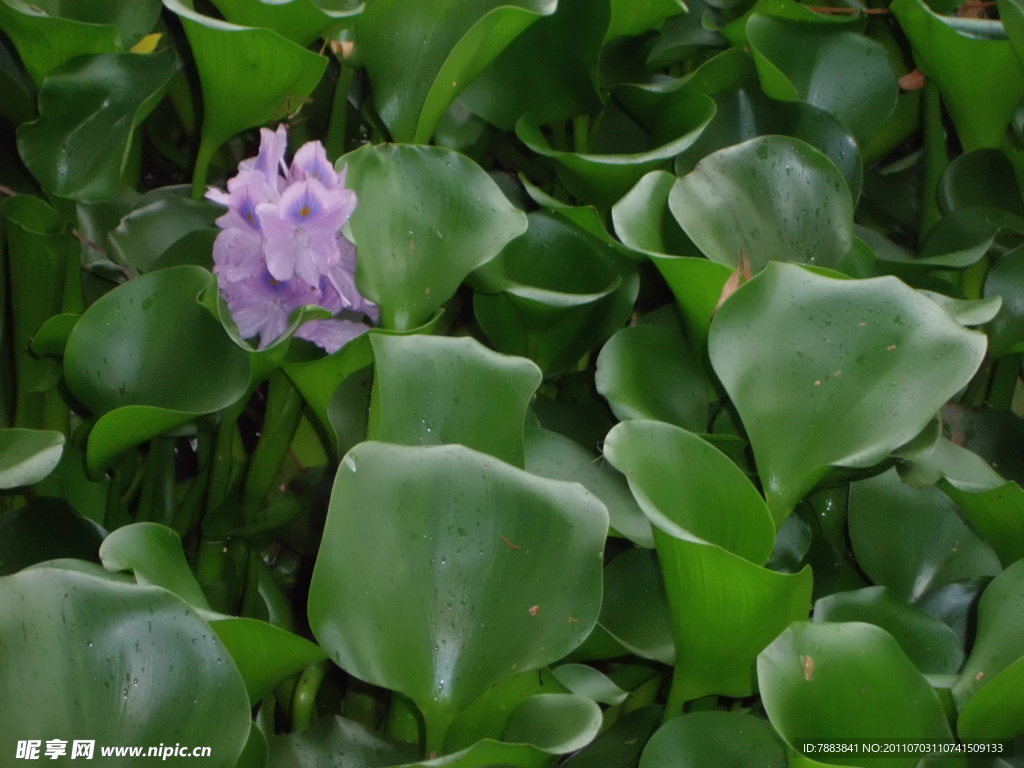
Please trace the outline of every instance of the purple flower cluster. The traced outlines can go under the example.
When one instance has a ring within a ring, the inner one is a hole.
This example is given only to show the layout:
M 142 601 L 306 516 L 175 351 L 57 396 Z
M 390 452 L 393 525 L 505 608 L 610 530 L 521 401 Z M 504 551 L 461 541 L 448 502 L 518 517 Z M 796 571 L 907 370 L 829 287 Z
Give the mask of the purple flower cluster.
M 294 333 L 332 353 L 369 328 L 368 322 L 379 322 L 378 307 L 363 297 L 355 286 L 356 247 L 340 231 L 357 206 L 356 194 L 345 186 L 345 172 L 337 173 L 327 159 L 325 149 L 320 142 L 307 142 L 296 153 L 289 167 L 284 161 L 288 131 L 280 125 L 275 132 L 262 128 L 258 156 L 241 161 L 237 175 L 228 181 L 228 192 L 211 188 L 205 197 L 229 208 L 216 222 L 222 230 L 213 244 L 214 274 L 242 338 L 259 337 L 259 349 L 267 347 L 286 331 L 292 311 L 306 305 L 317 305 L 335 314 L 333 318 L 307 321 Z

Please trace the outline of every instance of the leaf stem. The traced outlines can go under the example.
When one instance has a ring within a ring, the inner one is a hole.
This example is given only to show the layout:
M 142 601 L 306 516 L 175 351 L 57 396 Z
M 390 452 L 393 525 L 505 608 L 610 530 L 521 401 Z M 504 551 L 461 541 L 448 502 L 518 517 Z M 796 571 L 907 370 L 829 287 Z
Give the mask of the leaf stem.
M 311 724 L 315 710 L 315 700 L 321 684 L 325 676 L 325 662 L 320 662 L 306 667 L 300 675 L 297 682 L 292 697 L 291 716 L 292 732 L 304 731 Z
M 243 493 L 243 518 L 247 524 L 253 521 L 273 487 L 301 418 L 303 401 L 301 395 L 282 371 L 276 370 L 269 378 L 267 407 L 264 428 L 250 462 Z
M 348 105 L 348 96 L 355 69 L 339 61 L 340 69 L 335 88 L 325 139 L 325 146 L 328 158 L 333 162 L 337 160 L 344 153 L 347 137 Z
M 948 164 L 945 130 L 942 119 L 942 110 L 940 93 L 933 82 L 927 81 L 923 90 L 923 110 L 924 158 L 923 189 L 919 222 L 918 243 L 922 242 L 935 223 L 941 218 L 937 197 L 937 191 L 940 179 Z

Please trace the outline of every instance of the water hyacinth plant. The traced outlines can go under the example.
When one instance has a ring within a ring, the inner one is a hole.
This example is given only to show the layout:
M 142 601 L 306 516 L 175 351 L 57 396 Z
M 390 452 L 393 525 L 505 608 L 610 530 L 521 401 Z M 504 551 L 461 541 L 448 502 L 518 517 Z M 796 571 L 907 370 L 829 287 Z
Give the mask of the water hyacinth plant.
M 794 0 L 445 0 L 102 0 L 0 0 L 0 691 L 0 768 L 39 761 L 124 767 L 146 763 L 234 768 L 685 768 L 728 765 L 743 768 L 1013 768 L 1024 764 L 1024 385 L 1024 131 L 1024 4 L 901 0 L 820 5 Z

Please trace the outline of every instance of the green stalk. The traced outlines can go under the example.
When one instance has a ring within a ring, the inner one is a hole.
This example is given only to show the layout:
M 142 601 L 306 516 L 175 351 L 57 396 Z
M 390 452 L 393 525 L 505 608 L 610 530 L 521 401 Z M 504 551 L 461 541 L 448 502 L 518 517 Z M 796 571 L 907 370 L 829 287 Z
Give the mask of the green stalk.
M 216 146 L 204 135 L 200 142 L 194 167 L 191 191 L 191 197 L 195 200 L 202 200 L 206 190 L 206 183 L 209 171 L 209 166 L 218 147 Z
M 590 125 L 589 116 L 585 114 L 574 117 L 572 122 L 573 126 L 573 135 L 574 151 L 578 154 L 585 154 L 589 153 L 589 137 Z
M 354 74 L 355 68 L 339 61 L 340 69 L 336 83 L 325 140 L 325 146 L 328 158 L 334 161 L 344 153 L 347 137 L 348 105 L 348 95 Z
M 942 217 L 937 198 L 937 191 L 940 179 L 948 164 L 948 157 L 945 130 L 942 119 L 941 97 L 937 87 L 930 80 L 925 86 L 923 93 L 923 112 L 924 156 L 923 189 L 919 222 L 918 243 L 922 242 L 935 223 Z
M 223 503 L 230 491 L 233 462 L 232 455 L 236 434 L 237 422 L 244 410 L 248 397 L 243 397 L 236 403 L 222 411 L 215 439 L 206 504 L 206 512 L 211 512 Z
M 165 438 L 158 438 L 151 441 L 149 452 L 146 457 L 140 493 L 140 498 L 135 518 L 137 522 L 147 521 L 170 525 L 174 514 L 174 493 L 176 474 L 174 440 Z
M 247 523 L 252 521 L 260 510 L 273 487 L 301 418 L 303 401 L 301 395 L 284 373 L 279 370 L 270 375 L 268 390 L 268 400 L 264 428 L 250 462 L 243 493 L 243 518 Z
M 212 462 L 211 457 L 212 450 L 211 439 L 207 433 L 201 433 L 197 439 L 197 459 L 200 471 L 192 481 L 179 503 L 173 517 L 171 526 L 183 538 L 189 534 L 198 519 L 209 480 Z
M 315 699 L 325 675 L 325 663 L 321 662 L 306 667 L 301 674 L 296 684 L 292 698 L 291 716 L 292 732 L 304 731 L 311 724 L 315 711 Z

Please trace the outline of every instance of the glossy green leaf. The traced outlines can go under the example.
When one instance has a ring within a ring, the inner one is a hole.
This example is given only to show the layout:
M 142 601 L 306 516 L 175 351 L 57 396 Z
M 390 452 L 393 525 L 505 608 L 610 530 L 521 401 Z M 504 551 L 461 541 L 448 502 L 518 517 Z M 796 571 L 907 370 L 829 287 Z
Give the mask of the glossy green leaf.
M 900 740 L 951 740 L 950 730 L 935 692 L 889 634 L 875 625 L 853 622 L 835 624 L 797 622 L 780 635 L 758 658 L 758 678 L 762 699 L 772 725 L 791 747 L 801 740 L 895 739 Z M 921 758 L 916 755 L 872 755 L 871 765 L 913 768 Z M 863 755 L 828 755 L 829 762 L 838 765 L 864 765 Z
M 676 182 L 669 195 L 669 207 L 685 232 L 709 259 L 734 267 L 745 252 L 755 273 L 769 261 L 795 261 L 832 267 L 849 251 L 852 244 L 853 208 L 846 182 L 832 163 L 819 151 L 799 140 L 777 136 L 754 139 L 706 156 L 690 173 Z
M 830 466 L 871 467 L 889 453 L 918 434 L 946 400 L 970 380 L 985 354 L 985 337 L 964 329 L 933 302 L 891 277 L 851 281 L 821 276 L 797 266 L 774 263 L 735 293 L 720 309 L 711 327 L 709 349 L 712 365 L 735 404 L 751 442 L 770 508 L 777 522 L 785 518 L 794 506 L 827 472 Z
M 534 213 L 529 215 L 529 229 L 524 235 L 512 241 L 493 262 L 474 272 L 474 311 L 482 330 L 499 351 L 531 358 L 548 377 L 574 367 L 581 357 L 625 323 L 633 307 L 638 289 L 638 278 L 635 266 L 599 240 L 560 218 L 546 213 Z
M 661 572 L 654 554 L 640 549 L 633 549 L 622 553 L 604 567 L 604 600 L 599 620 L 601 625 L 622 645 L 636 655 L 673 665 L 675 654 L 669 608 Z
M 940 90 L 944 104 L 956 127 L 957 134 L 965 151 L 983 148 L 999 148 L 1004 146 L 1006 129 L 1024 92 L 1024 64 L 1016 55 L 1010 41 L 975 37 L 957 31 L 947 18 L 935 14 L 920 0 L 895 0 L 892 5 L 892 12 L 909 41 L 918 67 Z M 970 68 L 962 66 L 965 61 L 971 62 Z
M 453 715 L 492 683 L 512 674 L 551 663 L 579 645 L 595 624 L 600 604 L 600 555 L 607 530 L 607 513 L 601 503 L 577 485 L 541 479 L 462 446 L 411 447 L 366 442 L 349 451 L 340 468 L 310 590 L 309 617 L 313 632 L 335 662 L 361 679 L 402 692 L 414 700 L 426 717 L 429 749 L 438 749 Z
M 178 16 L 185 31 L 197 68 L 203 96 L 203 119 L 200 145 L 196 161 L 195 183 L 202 184 L 212 154 L 225 142 L 239 132 L 284 117 L 298 108 L 320 80 L 327 62 L 325 58 L 305 49 L 268 29 L 240 26 L 200 14 L 192 9 L 192 0 L 163 0 L 164 6 Z M 193 197 L 199 197 L 202 190 L 193 187 Z
M 639 34 L 660 27 L 668 18 L 687 12 L 687 7 L 683 0 L 611 0 L 611 18 L 605 38 L 609 40 L 619 36 Z
M 829 23 L 813 25 L 756 13 L 747 20 L 746 33 L 763 89 L 768 96 L 783 101 L 798 100 L 812 104 L 832 114 L 850 130 L 863 147 L 895 109 L 899 88 L 887 53 L 881 45 L 868 37 Z
M 0 660 L 0 679 L 8 696 L 0 706 L 0 716 L 6 725 L 0 743 L 4 754 L 15 755 L 15 739 L 93 738 L 98 745 L 179 743 L 209 746 L 218 765 L 233 766 L 248 739 L 250 727 L 249 702 L 240 676 L 210 627 L 177 597 L 159 588 L 124 584 L 69 571 L 38 567 L 0 580 L 0 633 L 5 651 Z M 195 758 L 177 757 L 166 760 L 165 765 L 194 764 Z M 105 759 L 110 766 L 135 764 L 137 759 Z
M 370 333 L 375 362 L 373 405 L 371 409 L 369 439 L 406 445 L 434 445 L 458 443 L 518 466 L 523 466 L 523 427 L 529 402 L 541 381 L 540 371 L 528 360 L 497 354 L 473 339 L 413 335 L 399 336 Z M 495 411 L 504 414 L 499 423 L 494 420 Z
M 604 345 L 598 358 L 595 385 L 620 420 L 635 418 L 660 420 L 697 432 L 704 432 L 708 422 L 708 382 L 700 361 L 690 350 L 682 334 L 664 327 L 648 324 L 637 324 L 620 330 Z
M 1009 741 L 1024 732 L 1024 667 L 1024 657 L 1018 659 L 996 675 L 988 684 L 969 699 L 961 711 L 957 723 L 958 736 L 964 740 L 994 740 Z
M 942 489 L 961 509 L 973 527 L 985 538 L 1004 565 L 1009 565 L 1024 557 L 1024 490 L 1016 481 L 1010 481 L 986 490 L 962 490 L 947 482 L 941 484 Z
M 424 5 L 396 0 L 374 0 L 360 18 L 358 29 L 367 71 L 374 86 L 376 107 L 395 141 L 421 143 L 429 141 L 439 119 L 458 94 L 523 31 L 542 16 L 553 14 L 557 5 L 555 0 L 488 0 L 484 2 L 452 0 Z
M 923 674 L 957 674 L 964 660 L 964 652 L 955 634 L 945 623 L 897 597 L 883 586 L 833 594 L 816 601 L 813 619 L 817 622 L 862 622 L 876 625 L 890 633 L 897 641 L 903 651 Z
M 103 538 L 104 532 L 97 524 L 76 514 L 64 500 L 55 498 L 38 498 L 30 501 L 27 505 L 0 513 L 0 575 L 11 574 L 33 565 L 58 558 L 77 558 L 83 561 L 96 561 L 98 548 Z
M 701 768 L 712 764 L 726 768 L 786 768 L 787 762 L 784 746 L 767 721 L 743 712 L 705 711 L 692 713 L 667 721 L 651 738 L 644 749 L 638 768 Z
M 332 28 L 341 24 L 351 25 L 361 12 L 364 4 L 355 0 L 343 0 L 339 2 L 319 2 L 313 0 L 219 0 L 214 0 L 214 4 L 227 20 L 235 24 L 254 27 L 265 27 L 302 46 L 306 46 Z
M 623 476 L 573 439 L 553 431 L 527 425 L 524 431 L 525 469 L 533 474 L 551 479 L 580 483 L 604 503 L 609 513 L 610 524 L 613 530 L 643 547 L 654 547 L 650 525 L 636 503 Z
M 702 439 L 677 427 L 654 421 L 628 421 L 615 426 L 605 441 L 605 455 L 629 479 L 631 489 L 655 528 L 655 538 L 671 612 L 677 663 L 672 695 L 679 703 L 713 693 L 743 697 L 754 691 L 753 662 L 757 654 L 788 624 L 807 615 L 811 590 L 810 568 L 789 576 L 759 567 L 773 550 L 774 526 L 763 499 L 731 460 Z
M 497 186 L 478 165 L 459 153 L 436 147 L 383 145 L 364 147 L 343 157 L 337 165 L 348 167 L 347 184 L 357 192 L 360 203 L 351 219 L 352 236 L 359 249 L 358 284 L 363 293 L 381 306 L 382 327 L 409 331 L 425 322 L 451 296 L 468 273 L 492 259 L 511 240 L 526 231 L 526 217 L 509 203 Z
M 525 117 L 516 124 L 516 134 L 530 150 L 554 162 L 567 189 L 583 201 L 594 204 L 601 208 L 608 208 L 648 172 L 665 167 L 669 161 L 695 142 L 714 115 L 714 102 L 702 94 L 678 91 L 651 95 L 660 97 L 657 111 L 659 123 L 650 133 L 649 146 L 639 151 L 621 153 L 601 152 L 599 146 L 591 153 L 575 153 L 553 146 L 535 120 Z
M 552 669 L 553 676 L 572 693 L 586 697 L 598 703 L 609 705 L 621 704 L 627 697 L 629 693 L 621 688 L 596 668 L 582 664 L 568 662 Z
M 82 201 L 101 201 L 113 197 L 119 190 L 135 130 L 157 105 L 178 67 L 175 54 L 170 50 L 149 54 L 115 53 L 79 58 L 50 73 L 39 91 L 39 119 L 18 128 L 18 151 L 28 168 L 50 194 Z
M 991 321 L 1000 310 L 1002 302 L 1001 297 L 991 297 L 971 300 L 954 298 L 928 290 L 920 290 L 921 293 L 937 303 L 958 322 L 965 326 L 974 326 L 983 325 Z
M 214 221 L 223 212 L 222 208 L 206 201 L 195 201 L 189 198 L 187 186 L 176 186 L 156 189 L 142 195 L 109 233 L 110 243 L 120 262 L 133 267 L 141 272 L 148 272 L 157 267 L 162 256 L 176 243 L 190 233 L 213 227 Z
M 994 356 L 1001 357 L 1024 352 L 1024 246 L 1003 255 L 990 266 L 985 279 L 984 292 L 986 297 L 999 296 L 1002 300 L 1000 312 L 992 321 L 986 330 L 990 340 L 991 351 Z
M 542 123 L 553 123 L 598 110 L 602 102 L 597 89 L 597 72 L 602 40 L 608 25 L 609 16 L 607 0 L 560 0 L 554 13 L 539 19 L 508 46 L 468 87 L 460 99 L 474 112 L 504 130 L 511 130 L 522 115 L 526 114 Z
M 1024 638 L 1024 611 L 1020 610 L 1024 602 L 1024 561 L 1018 561 L 994 578 L 984 592 L 978 605 L 977 623 L 977 635 L 969 657 L 952 691 L 958 706 L 963 709 L 1001 674 L 1024 656 L 1022 645 Z M 1019 671 L 1013 671 L 1011 676 L 1019 675 Z
M 125 46 L 116 27 L 109 24 L 98 24 L 72 18 L 66 18 L 57 13 L 49 13 L 37 4 L 33 4 L 19 0 L 1 0 L 0 5 L 0 24 L 18 51 L 23 63 L 37 85 L 41 85 L 45 77 L 49 72 L 72 58 L 88 54 L 107 53 L 123 50 Z
M 211 281 L 209 273 L 197 267 L 183 266 L 150 273 L 130 281 L 97 300 L 79 320 L 68 341 L 64 361 L 67 384 L 77 399 L 97 414 L 104 414 L 94 429 L 89 442 L 89 465 L 95 473 L 119 452 L 198 416 L 229 406 L 245 393 L 249 382 L 249 364 L 247 358 L 195 298 Z
M 1012 164 L 1004 152 L 997 149 L 980 149 L 971 152 L 967 152 L 953 159 L 942 174 L 937 190 L 938 202 L 944 213 L 971 206 L 1003 207 L 1015 214 L 1024 216 L 1024 207 Z
M 180 538 L 175 531 L 160 524 L 140 522 L 119 528 L 108 535 L 100 548 L 100 557 L 105 568 L 112 571 L 133 571 L 138 584 L 159 586 L 173 593 L 196 609 L 209 609 L 209 605 L 185 558 Z
M 388 742 L 377 733 L 353 721 L 335 715 L 320 720 L 304 731 L 271 736 L 268 740 L 269 756 L 267 768 L 323 768 L 342 755 L 351 762 L 352 768 L 365 768 L 403 763 L 412 758 L 412 751 L 409 747 Z
M 944 494 L 932 487 L 915 489 L 902 483 L 894 468 L 884 474 L 851 484 L 848 520 L 850 538 L 858 564 L 874 583 L 888 587 L 896 596 L 914 602 L 932 588 L 976 576 L 993 576 L 1000 571 L 999 562 L 991 548 L 968 527 L 958 513 L 956 507 Z
M 676 159 L 675 170 L 680 177 L 690 172 L 702 158 L 716 151 L 764 135 L 786 135 L 806 142 L 827 156 L 844 177 L 854 200 L 858 200 L 863 176 L 861 153 L 854 136 L 832 114 L 814 105 L 800 101 L 778 101 L 765 95 L 759 86 L 754 64 L 745 52 L 733 47 L 708 60 L 684 81 L 683 88 L 708 95 L 715 101 L 716 115 L 697 141 Z
M 60 461 L 65 440 L 64 435 L 56 431 L 25 429 L 0 429 L 0 489 L 7 489 L 35 484 L 51 473 Z

